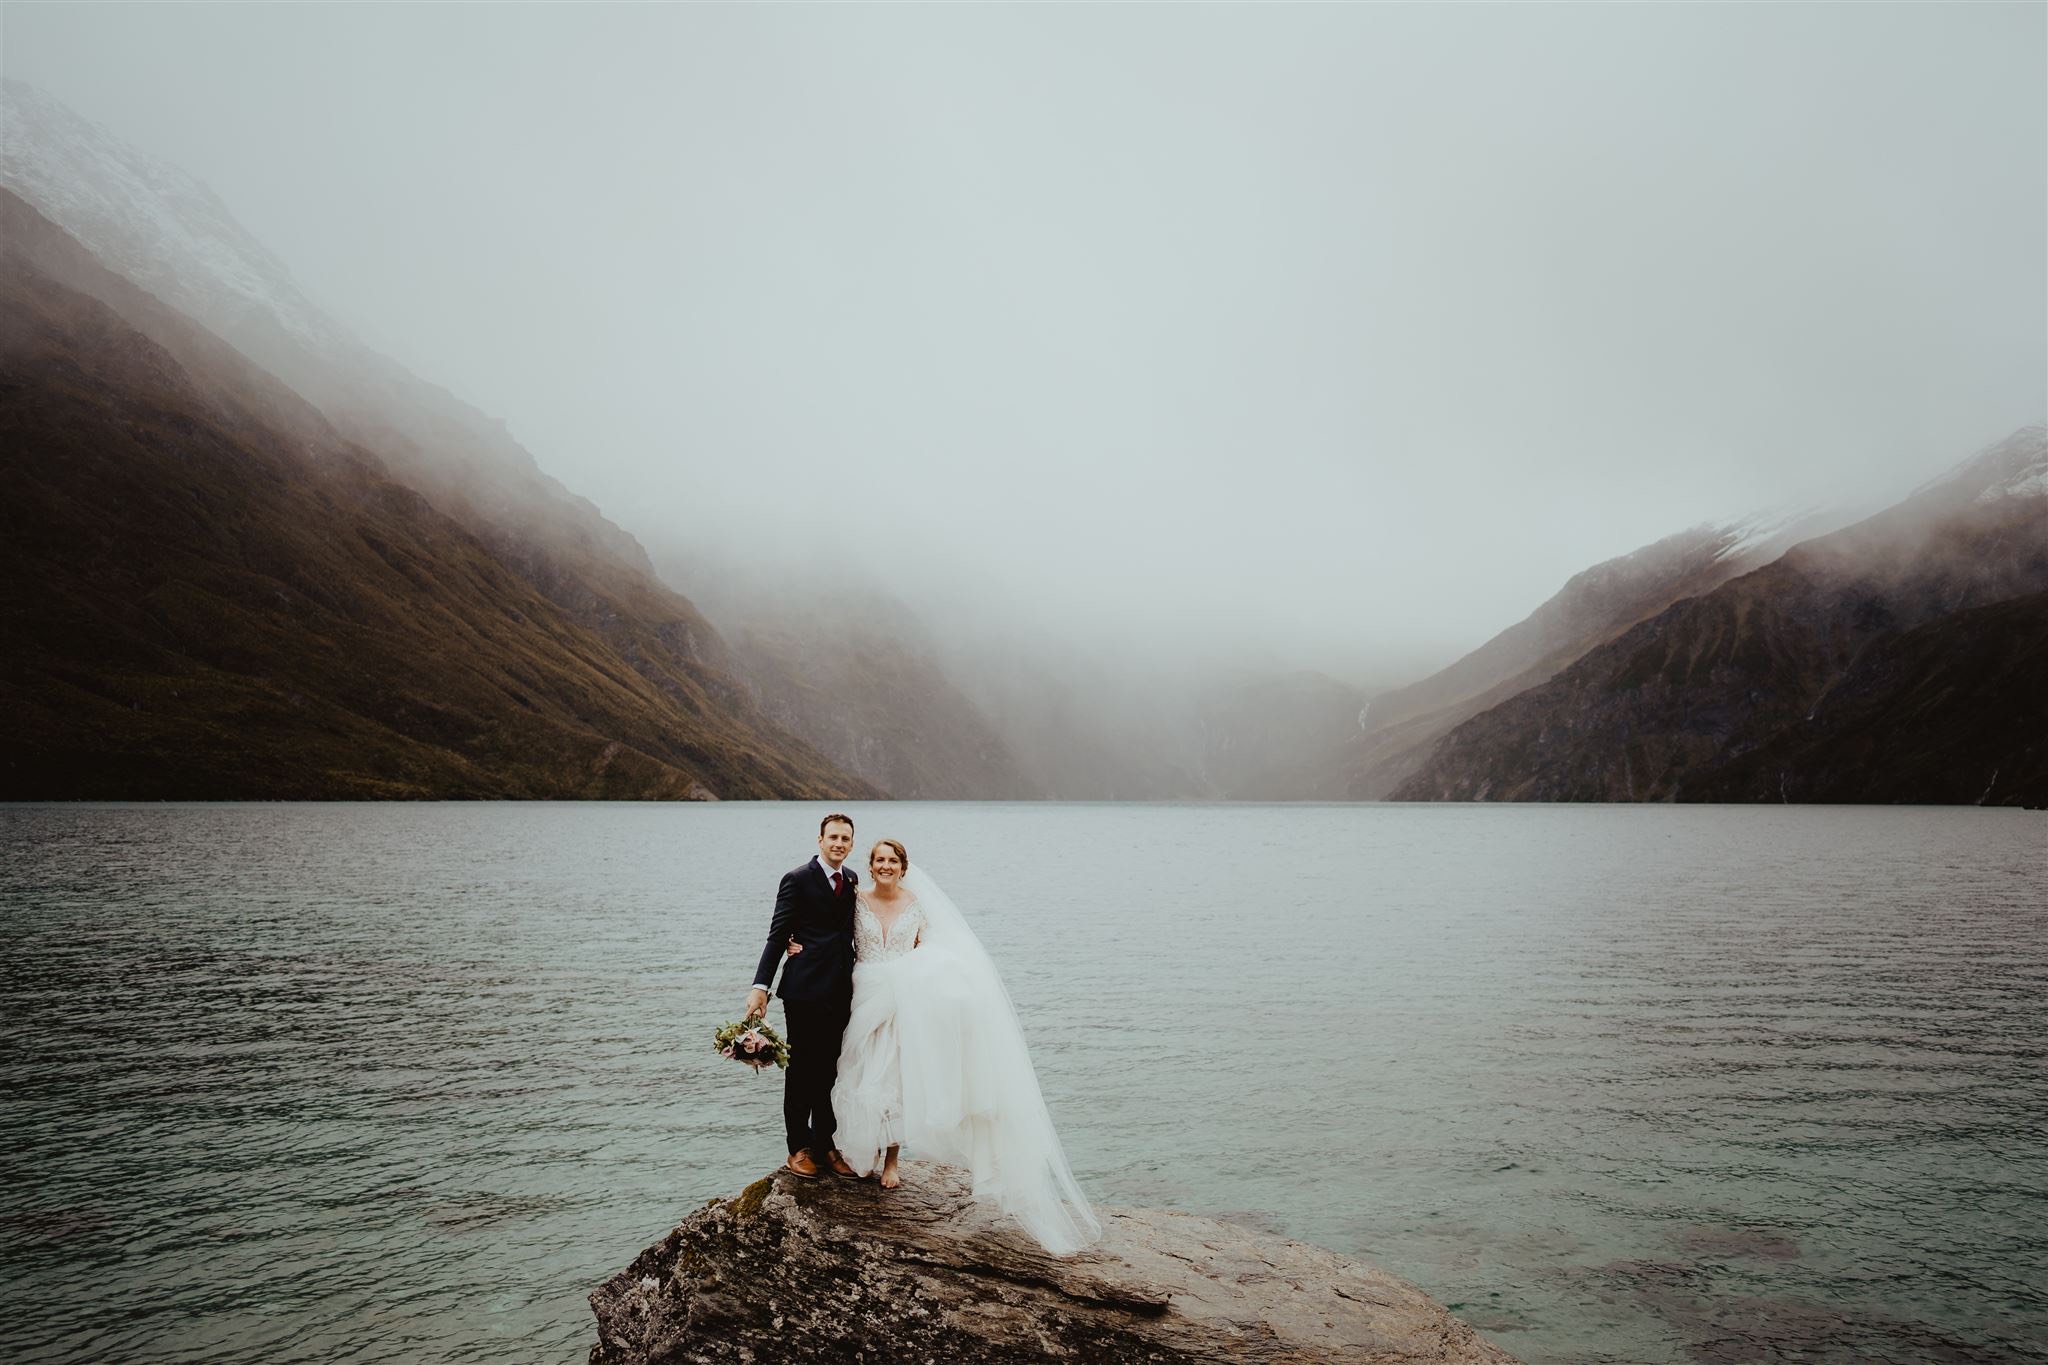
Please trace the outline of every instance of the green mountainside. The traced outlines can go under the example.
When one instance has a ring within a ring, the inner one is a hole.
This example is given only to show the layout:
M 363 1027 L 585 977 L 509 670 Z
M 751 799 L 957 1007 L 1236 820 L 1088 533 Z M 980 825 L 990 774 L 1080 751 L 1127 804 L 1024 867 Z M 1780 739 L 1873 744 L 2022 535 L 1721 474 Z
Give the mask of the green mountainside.
M 0 792 L 9 798 L 831 797 L 875 792 L 772 724 L 722 668 L 723 644 L 690 604 L 589 537 L 521 538 L 460 521 L 392 474 L 381 454 L 342 436 L 320 412 L 209 332 L 111 272 L 18 196 L 0 190 L 0 575 L 0 697 L 12 721 L 0 743 Z

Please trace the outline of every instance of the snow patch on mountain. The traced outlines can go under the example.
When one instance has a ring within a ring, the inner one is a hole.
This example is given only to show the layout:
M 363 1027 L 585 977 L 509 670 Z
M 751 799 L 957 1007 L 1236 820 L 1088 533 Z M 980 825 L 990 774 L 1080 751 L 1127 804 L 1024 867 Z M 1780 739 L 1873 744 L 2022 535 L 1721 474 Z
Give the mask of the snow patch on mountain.
M 2048 496 L 2048 462 L 2044 462 L 2004 486 L 1988 489 L 1979 495 L 1977 502 L 1989 502 L 2008 497 L 2037 497 Z
M 1712 556 L 1717 563 L 1746 558 L 1759 558 L 1771 547 L 1781 551 L 1788 547 L 1793 538 L 1801 538 L 1814 533 L 1811 528 L 1824 519 L 1823 508 L 1807 507 L 1792 511 L 1775 510 L 1755 513 L 1719 528 L 1726 541 Z
M 2008 497 L 2048 496 L 2048 426 L 2031 425 L 1973 455 L 1915 490 L 1911 499 L 1949 498 L 1980 503 L 1992 503 Z
M 1993 503 L 2007 498 L 2048 497 L 2048 428 L 2031 428 L 2014 439 L 2005 468 L 2000 471 L 1998 477 L 1978 494 L 1975 501 L 1979 503 Z
M 452 473 L 481 511 L 503 512 L 511 495 L 569 513 L 604 538 L 618 542 L 624 534 L 539 469 L 531 453 L 512 438 L 503 420 L 489 416 L 372 348 L 306 296 L 283 261 L 237 222 L 224 203 L 199 178 L 76 113 L 51 94 L 18 79 L 0 80 L 0 181 L 79 241 L 104 265 L 219 335 L 339 421 L 375 412 L 397 420 L 421 450 L 436 452 L 444 463 L 424 472 L 437 479 Z M 478 486 L 473 476 L 487 466 L 516 485 Z M 645 559 L 636 543 L 627 557 Z
M 310 349 L 332 355 L 361 350 L 361 342 L 306 299 L 283 262 L 243 228 L 209 187 L 183 169 L 144 152 L 31 84 L 8 78 L 0 84 L 0 180 L 93 250 L 104 263 L 179 309 L 200 317 L 217 314 L 223 305 L 267 316 Z

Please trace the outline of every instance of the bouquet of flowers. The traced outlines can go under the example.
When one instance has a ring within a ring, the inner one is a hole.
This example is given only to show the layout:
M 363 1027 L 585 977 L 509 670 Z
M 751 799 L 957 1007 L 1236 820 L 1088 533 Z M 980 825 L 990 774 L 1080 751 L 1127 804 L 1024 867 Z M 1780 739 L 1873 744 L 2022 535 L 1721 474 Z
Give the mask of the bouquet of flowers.
M 715 1033 L 715 1046 L 721 1056 L 739 1061 L 757 1071 L 771 1064 L 783 1069 L 789 1065 L 790 1047 L 767 1022 L 764 1016 L 750 1016 L 743 1021 L 723 1023 Z

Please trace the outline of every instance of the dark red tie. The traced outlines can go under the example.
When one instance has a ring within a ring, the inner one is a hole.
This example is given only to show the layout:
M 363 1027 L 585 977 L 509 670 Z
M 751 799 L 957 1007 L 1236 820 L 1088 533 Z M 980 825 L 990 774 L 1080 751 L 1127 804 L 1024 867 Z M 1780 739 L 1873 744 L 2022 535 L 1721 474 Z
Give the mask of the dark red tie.
M 840 894 L 842 889 L 842 876 L 840 872 L 834 871 L 831 875 L 831 882 L 833 891 L 835 895 Z

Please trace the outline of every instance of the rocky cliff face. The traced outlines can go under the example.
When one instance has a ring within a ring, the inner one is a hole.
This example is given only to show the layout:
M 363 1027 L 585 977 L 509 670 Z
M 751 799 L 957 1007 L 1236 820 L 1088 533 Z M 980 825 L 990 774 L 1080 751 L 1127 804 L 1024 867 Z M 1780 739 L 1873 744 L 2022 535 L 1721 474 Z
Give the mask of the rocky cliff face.
M 2048 800 L 2048 685 L 2042 596 L 2048 588 L 2048 432 L 2031 427 L 1883 514 L 1795 547 L 1768 566 L 1677 604 L 1590 652 L 1560 674 L 1459 725 L 1394 796 L 1406 800 L 1797 800 L 2027 804 Z
M 592 1365 L 800 1360 L 1015 1365 L 1048 1361 L 1185 1363 L 1206 1362 L 1510 1365 L 1514 1361 L 1409 1283 L 1323 1250 L 1200 1217 L 1170 1212 L 1104 1211 L 1105 1241 L 1069 1259 L 1053 1258 L 971 1201 L 964 1172 L 911 1162 L 901 1189 L 887 1193 L 868 1181 L 764 1179 L 733 1199 L 710 1202 L 590 1296 L 600 1337 L 589 1356 Z

